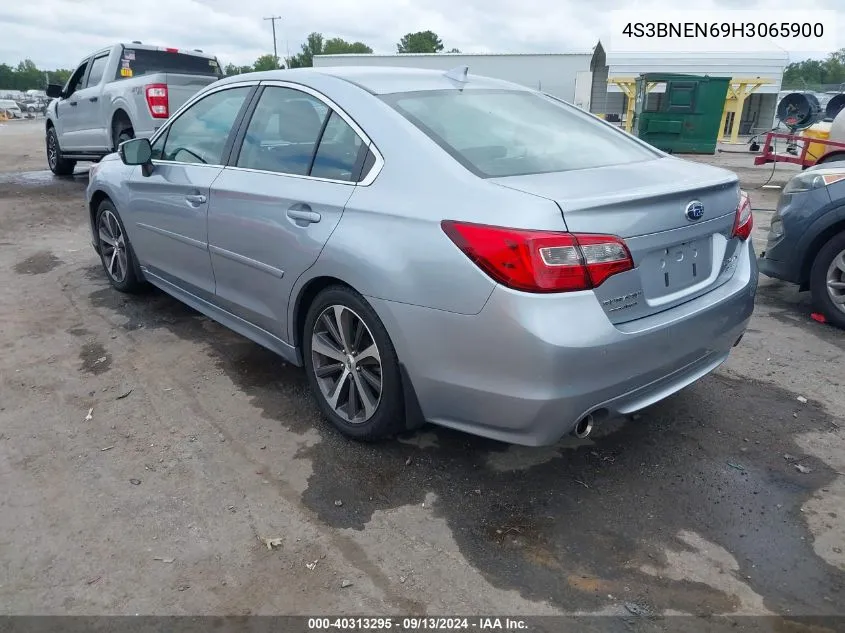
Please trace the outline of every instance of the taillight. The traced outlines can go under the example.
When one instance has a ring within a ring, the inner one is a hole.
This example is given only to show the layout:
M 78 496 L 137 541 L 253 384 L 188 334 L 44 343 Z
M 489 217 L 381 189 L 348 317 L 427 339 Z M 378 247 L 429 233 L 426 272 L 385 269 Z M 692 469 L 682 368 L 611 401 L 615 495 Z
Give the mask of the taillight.
M 584 290 L 599 286 L 610 276 L 633 268 L 633 262 L 625 243 L 616 236 L 527 230 L 444 220 L 441 225 L 445 233 L 471 260 L 496 281 L 510 288 L 527 292 L 544 293 Z
M 740 201 L 736 211 L 735 221 L 732 233 L 732 237 L 737 237 L 744 241 L 750 237 L 753 227 L 753 215 L 749 195 L 745 192 L 741 192 Z
M 153 118 L 168 118 L 169 114 L 168 97 L 168 88 L 166 84 L 148 84 L 145 89 L 145 94 L 148 107 Z

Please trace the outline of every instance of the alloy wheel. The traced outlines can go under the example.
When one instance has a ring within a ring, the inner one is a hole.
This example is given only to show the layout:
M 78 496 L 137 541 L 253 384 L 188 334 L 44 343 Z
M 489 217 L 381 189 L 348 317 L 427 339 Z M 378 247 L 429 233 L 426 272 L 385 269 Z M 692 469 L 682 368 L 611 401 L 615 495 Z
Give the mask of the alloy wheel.
M 50 133 L 47 137 L 47 150 L 49 166 L 52 168 L 55 168 L 57 161 L 58 151 L 56 139 L 54 133 Z
M 335 413 L 348 423 L 355 424 L 364 423 L 372 417 L 378 407 L 382 393 L 382 367 L 379 349 L 371 332 L 360 316 L 348 307 L 341 305 L 331 305 L 322 312 L 315 322 L 311 340 L 311 349 L 313 368 L 321 393 Z
M 827 290 L 830 298 L 833 303 L 840 311 L 845 312 L 845 249 L 834 257 L 828 269 L 826 277 Z
M 106 269 L 111 278 L 117 283 L 122 283 L 126 278 L 128 267 L 125 238 L 117 218 L 111 210 L 105 209 L 100 216 L 98 230 L 101 255 Z

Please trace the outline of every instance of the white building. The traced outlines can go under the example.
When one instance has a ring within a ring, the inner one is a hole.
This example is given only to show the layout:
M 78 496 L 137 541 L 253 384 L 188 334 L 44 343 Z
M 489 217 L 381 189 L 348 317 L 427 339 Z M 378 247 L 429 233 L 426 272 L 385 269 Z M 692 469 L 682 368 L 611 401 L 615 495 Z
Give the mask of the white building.
M 361 65 L 407 67 L 447 70 L 460 66 L 468 66 L 471 74 L 487 76 L 531 87 L 585 108 L 589 107 L 591 77 L 590 66 L 594 51 L 579 51 L 563 53 L 537 54 L 473 54 L 451 53 L 378 55 L 374 54 L 347 54 L 314 56 L 314 67 Z
M 643 73 L 670 73 L 768 79 L 773 83 L 761 87 L 746 101 L 740 129 L 768 128 L 774 114 L 784 69 L 789 62 L 788 54 L 780 50 L 755 52 L 717 53 L 640 52 L 636 53 L 606 52 L 600 42 L 590 51 L 538 54 L 474 54 L 452 53 L 418 54 L 351 54 L 314 56 L 314 65 L 318 67 L 361 65 L 412 67 L 446 70 L 463 65 L 468 66 L 471 74 L 484 75 L 524 85 L 550 94 L 597 114 L 621 116 L 625 111 L 625 96 L 615 84 L 608 84 L 608 77 L 635 77 Z

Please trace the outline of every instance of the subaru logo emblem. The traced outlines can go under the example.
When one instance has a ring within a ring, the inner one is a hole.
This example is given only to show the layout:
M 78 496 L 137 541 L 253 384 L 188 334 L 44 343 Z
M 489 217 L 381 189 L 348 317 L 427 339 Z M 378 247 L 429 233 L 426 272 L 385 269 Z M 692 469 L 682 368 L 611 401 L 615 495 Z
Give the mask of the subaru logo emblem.
M 695 221 L 699 220 L 703 217 L 704 213 L 704 209 L 703 204 L 699 201 L 695 200 L 688 203 L 685 210 L 685 214 L 686 218 L 690 221 Z

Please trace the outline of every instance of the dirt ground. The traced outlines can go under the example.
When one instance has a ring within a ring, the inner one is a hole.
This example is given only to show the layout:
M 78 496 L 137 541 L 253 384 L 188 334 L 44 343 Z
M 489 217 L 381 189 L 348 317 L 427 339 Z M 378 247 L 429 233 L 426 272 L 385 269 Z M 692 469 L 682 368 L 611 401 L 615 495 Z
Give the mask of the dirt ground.
M 744 339 L 726 364 L 712 375 L 632 420 L 609 423 L 585 441 L 569 440 L 545 449 L 513 447 L 431 427 L 396 441 L 364 446 L 341 438 L 319 418 L 301 371 L 157 291 L 131 298 L 111 290 L 89 241 L 84 200 L 85 167 L 73 179 L 57 180 L 44 170 L 43 131 L 38 122 L 9 122 L 0 130 L 0 614 L 496 614 L 631 613 L 631 604 L 650 613 L 824 615 L 845 614 L 845 376 L 845 333 L 811 321 L 809 299 L 794 288 L 762 277 L 755 316 Z M 771 167 L 753 168 L 748 153 L 702 158 L 737 170 L 757 210 L 755 238 L 759 252 L 779 190 L 757 188 L 771 176 Z M 771 182 L 783 185 L 790 172 L 779 167 Z M 280 546 L 270 551 L 262 538 L 280 538 Z

